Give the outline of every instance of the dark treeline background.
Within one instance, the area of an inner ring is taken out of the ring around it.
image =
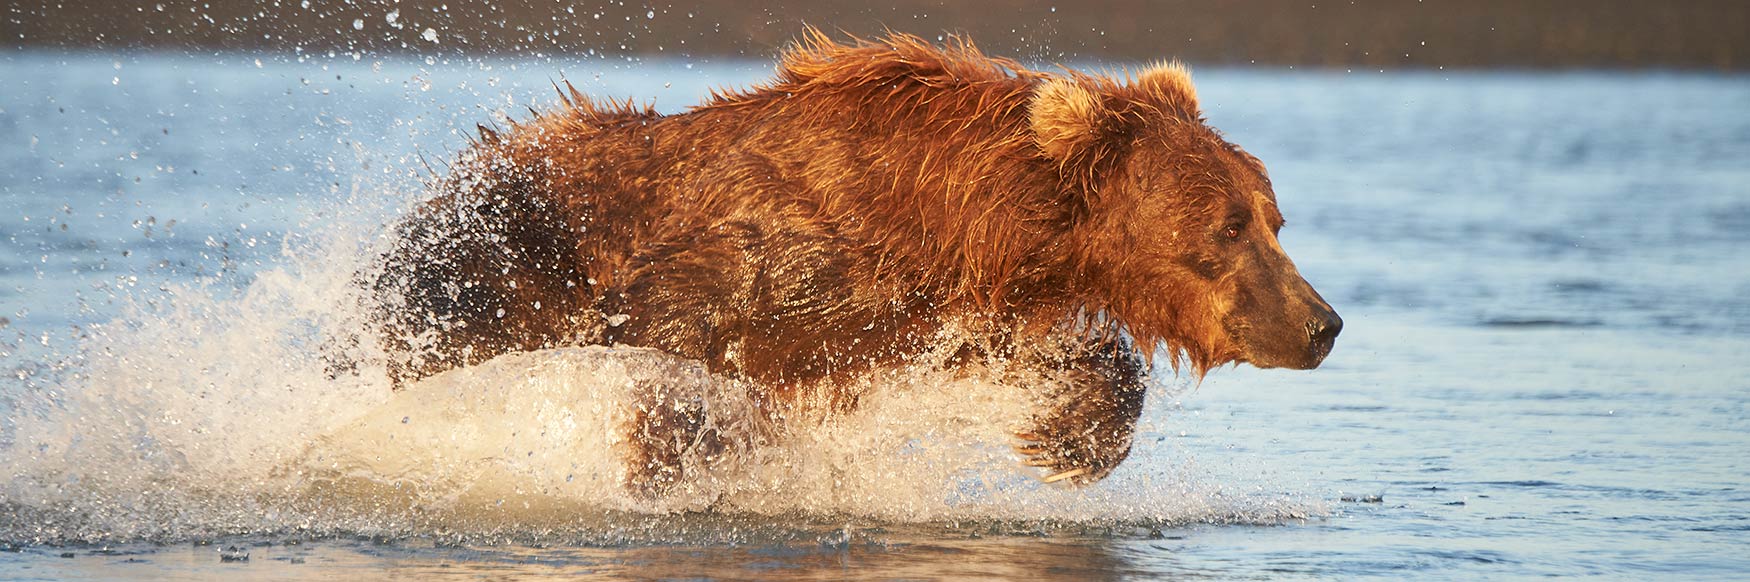
[[[1388,69],[1505,67],[1660,68],[1740,70],[1750,66],[1750,0],[1093,0],[1081,1],[983,0],[952,2],[923,0],[790,2],[771,0],[724,2],[573,2],[561,0],[363,0],[349,3],[330,0],[7,0],[0,24],[1,47],[94,50],[256,50],[352,53],[465,53],[650,55],[770,57],[809,24],[831,31],[871,36],[887,29],[929,36],[963,32],[991,53],[1036,61],[1091,59],[1134,60],[1177,57],[1192,63]]]

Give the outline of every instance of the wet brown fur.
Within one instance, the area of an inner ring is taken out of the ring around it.
[[[1214,250],[1210,217],[1241,207],[1257,215],[1271,246],[1281,221],[1261,165],[1203,124],[1188,76],[1178,65],[1158,65],[1121,81],[1077,72],[1035,72],[956,40],[941,48],[906,34],[842,44],[813,31],[784,55],[775,80],[745,90],[719,93],[687,113],[665,116],[627,102],[596,102],[566,87],[562,107],[499,132],[486,130],[440,187],[441,194],[406,223],[377,288],[388,298],[385,338],[397,357],[390,369],[398,383],[513,351],[579,343],[619,343],[653,347],[705,362],[715,372],[749,379],[773,416],[810,397],[840,409],[856,405],[837,380],[921,353],[953,322],[981,331],[969,358],[1026,357],[1069,372],[1064,403],[1042,409],[1025,451],[1037,463],[1089,482],[1103,476],[1128,453],[1131,426],[1140,410],[1145,361],[1160,347],[1198,372],[1248,356],[1234,333],[1235,269]],[[1065,354],[1044,354],[1038,345],[1065,345]]]

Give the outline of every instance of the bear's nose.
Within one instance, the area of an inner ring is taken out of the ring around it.
[[[1327,311],[1307,323],[1306,327],[1312,350],[1321,358],[1330,351],[1343,326],[1342,319],[1333,311]]]

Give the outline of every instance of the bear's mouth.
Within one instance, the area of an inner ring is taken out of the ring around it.
[[[1318,324],[1307,323],[1310,340],[1310,355],[1309,364],[1306,369],[1318,368],[1333,349],[1337,334],[1342,325],[1339,318],[1334,330],[1325,331],[1320,329]]]

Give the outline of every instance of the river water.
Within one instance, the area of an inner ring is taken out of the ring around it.
[[[696,103],[709,88],[742,86],[770,74],[768,62],[689,60],[431,60],[237,54],[189,56],[0,53],[0,384],[0,579],[657,578],[718,579],[1460,579],[1538,577],[1734,579],[1750,572],[1750,78],[1683,74],[1199,70],[1199,91],[1211,122],[1268,163],[1287,218],[1282,244],[1348,324],[1325,366],[1313,372],[1220,369],[1198,384],[1161,369],[1132,459],[1108,480],[1081,491],[1043,485],[1019,467],[1001,438],[1021,404],[999,386],[917,372],[877,380],[864,409],[661,505],[619,491],[612,457],[593,446],[622,386],[641,375],[684,374],[687,364],[624,350],[565,350],[513,356],[394,395],[369,372],[331,378],[321,346],[360,323],[352,277],[478,122],[518,118],[555,102],[552,81],[566,78],[593,95],[650,98],[665,112]]]

